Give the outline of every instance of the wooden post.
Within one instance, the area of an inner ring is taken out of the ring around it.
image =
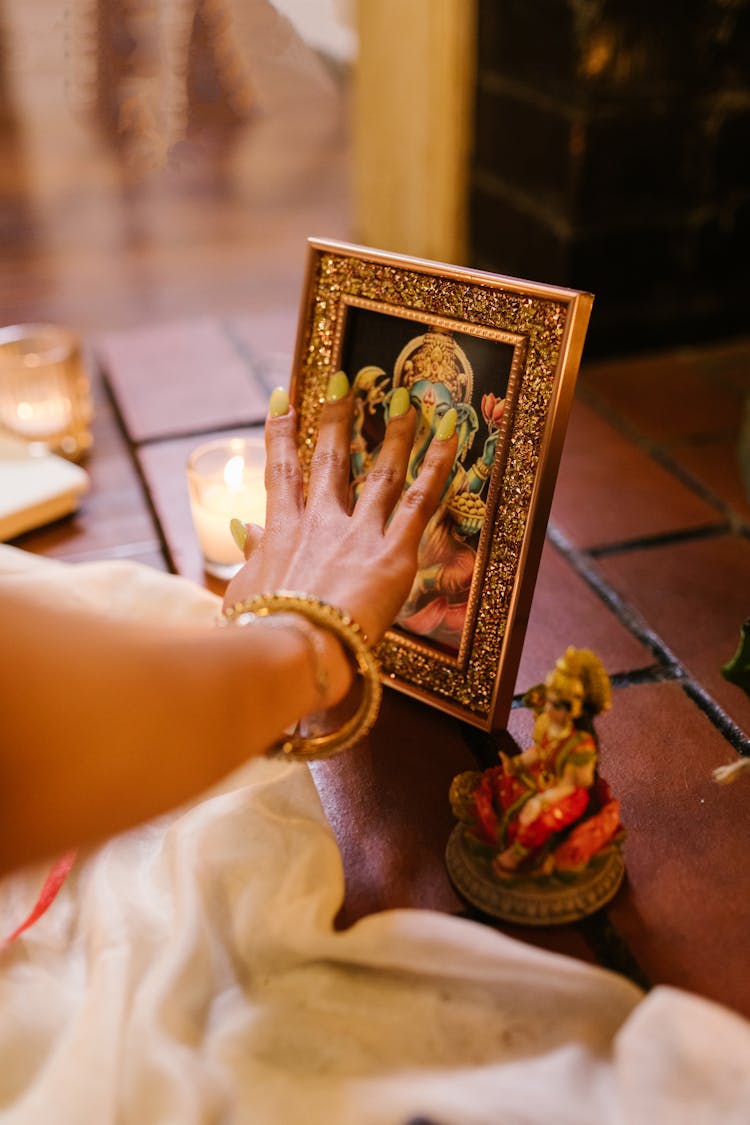
[[[355,234],[359,241],[378,248],[459,264],[466,260],[468,173],[473,121],[476,17],[474,0],[357,0],[359,54],[355,70],[353,121],[353,182]]]

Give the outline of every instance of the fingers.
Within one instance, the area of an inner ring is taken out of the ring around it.
[[[394,550],[416,551],[426,526],[439,504],[455,460],[457,449],[457,437],[455,433],[455,410],[451,410],[446,415],[425,456],[420,473],[415,482],[411,484],[401,499],[386,532],[386,536]]]
[[[280,387],[272,392],[265,432],[266,450],[265,482],[267,497],[267,510],[266,527],[273,530],[300,515],[303,509],[303,494],[302,475],[297,450],[296,418],[293,410],[290,406],[287,392]]]
[[[264,534],[264,528],[254,523],[246,523],[234,517],[230,522],[230,530],[233,538],[238,547],[242,552],[246,560],[254,553]]]
[[[351,431],[354,402],[349,390],[349,382],[343,371],[333,375],[329,381],[326,396],[326,401],[321,414],[317,440],[311,463],[307,503],[308,510],[316,511],[333,501],[337,507],[346,509],[348,505]]]
[[[411,408],[408,390],[400,386],[394,394],[390,406],[389,419],[384,440],[375,464],[369,471],[356,505],[355,513],[358,519],[377,520],[382,531],[402,493],[417,423],[416,411]]]

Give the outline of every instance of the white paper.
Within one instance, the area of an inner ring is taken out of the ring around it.
[[[0,433],[0,540],[6,540],[65,515],[77,508],[81,496],[89,487],[89,477],[84,469],[53,454],[41,451],[33,453],[25,443]]]

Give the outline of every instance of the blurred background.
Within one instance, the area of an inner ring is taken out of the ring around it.
[[[307,235],[330,237],[592,291],[597,297],[586,354],[608,355],[725,338],[747,332],[750,246],[750,4],[743,0],[368,0],[0,0],[0,307],[3,323],[41,318],[96,332],[205,314],[232,315],[298,306]]]

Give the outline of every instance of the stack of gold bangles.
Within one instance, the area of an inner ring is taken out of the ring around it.
[[[331,757],[356,744],[370,731],[378,715],[382,692],[379,663],[359,625],[341,610],[310,595],[294,591],[281,590],[270,594],[261,594],[227,607],[223,613],[226,624],[246,625],[260,619],[279,614],[298,614],[318,627],[333,633],[353,659],[355,667],[362,679],[362,696],[357,709],[340,727],[332,732],[308,736],[300,735],[298,724],[294,731],[277,742],[268,751],[269,756],[280,756],[290,760],[305,761]],[[324,680],[324,674],[316,667],[315,672],[316,686]]]

